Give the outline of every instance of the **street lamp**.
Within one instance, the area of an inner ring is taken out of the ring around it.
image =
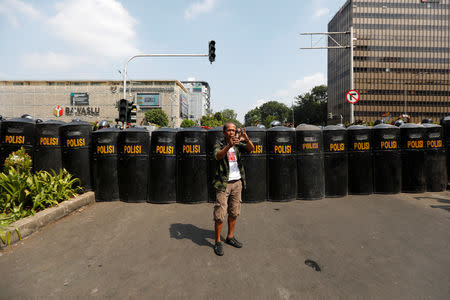
[[[295,119],[294,106],[294,102],[296,98],[294,97],[293,96],[292,105],[292,113],[293,121],[292,123],[295,129]]]
[[[406,118],[407,112],[407,102],[408,84],[412,84],[404,80],[405,89],[404,90],[404,98],[405,96],[404,105],[404,114]],[[422,75],[429,74],[426,72],[420,72],[412,75],[414,76],[410,79],[413,80],[419,76]]]
[[[176,99],[176,94],[174,93],[176,92],[172,93],[170,97],[171,97],[171,127],[174,128],[174,110],[173,105]]]
[[[407,106],[408,84],[412,84],[405,80],[401,82],[404,86],[404,117],[408,116],[407,115]],[[427,72],[414,73],[411,79],[412,80],[418,77],[418,76],[428,74]],[[388,73],[390,72],[390,68],[386,68],[385,70],[387,74]]]

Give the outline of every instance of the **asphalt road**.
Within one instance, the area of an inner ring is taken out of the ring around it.
[[[245,204],[237,224],[237,238],[245,244],[241,250],[225,245],[225,256],[219,257],[213,253],[212,204],[183,205],[179,204],[167,205],[115,203],[96,203],[50,225],[21,242],[0,252],[0,298],[5,299],[93,297],[109,298],[190,299],[305,299],[314,298],[337,299],[450,299],[450,192],[437,193],[357,196],[282,203]],[[321,269],[320,273],[304,263],[308,259],[315,260]]]

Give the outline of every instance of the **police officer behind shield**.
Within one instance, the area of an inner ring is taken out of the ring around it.
[[[241,197],[242,188],[245,187],[245,174],[241,159],[241,152],[253,152],[254,146],[247,135],[245,129],[241,130],[240,138],[237,134],[237,129],[235,124],[231,122],[227,122],[223,128],[223,133],[225,137],[225,143],[218,142],[215,146],[214,155],[217,161],[217,165],[214,183],[214,187],[216,191],[216,200],[214,206],[215,234],[215,239],[214,252],[221,257],[224,253],[220,235],[227,212],[228,214],[228,233],[225,243],[241,249],[242,245],[234,236],[234,232],[236,220],[240,213]]]
[[[98,125],[98,129],[100,129],[109,128],[110,126],[109,122],[105,120],[101,120],[103,121],[100,121]]]

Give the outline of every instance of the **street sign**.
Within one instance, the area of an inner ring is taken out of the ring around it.
[[[351,104],[355,104],[359,101],[360,97],[359,93],[355,90],[349,90],[346,95],[346,100]]]

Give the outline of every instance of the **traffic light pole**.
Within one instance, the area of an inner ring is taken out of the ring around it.
[[[124,67],[124,71],[123,76],[124,77],[123,82],[123,99],[126,99],[126,91],[127,71],[127,67],[129,62],[135,58],[140,57],[207,57],[210,55],[206,54],[139,54],[133,56],[129,58]]]

